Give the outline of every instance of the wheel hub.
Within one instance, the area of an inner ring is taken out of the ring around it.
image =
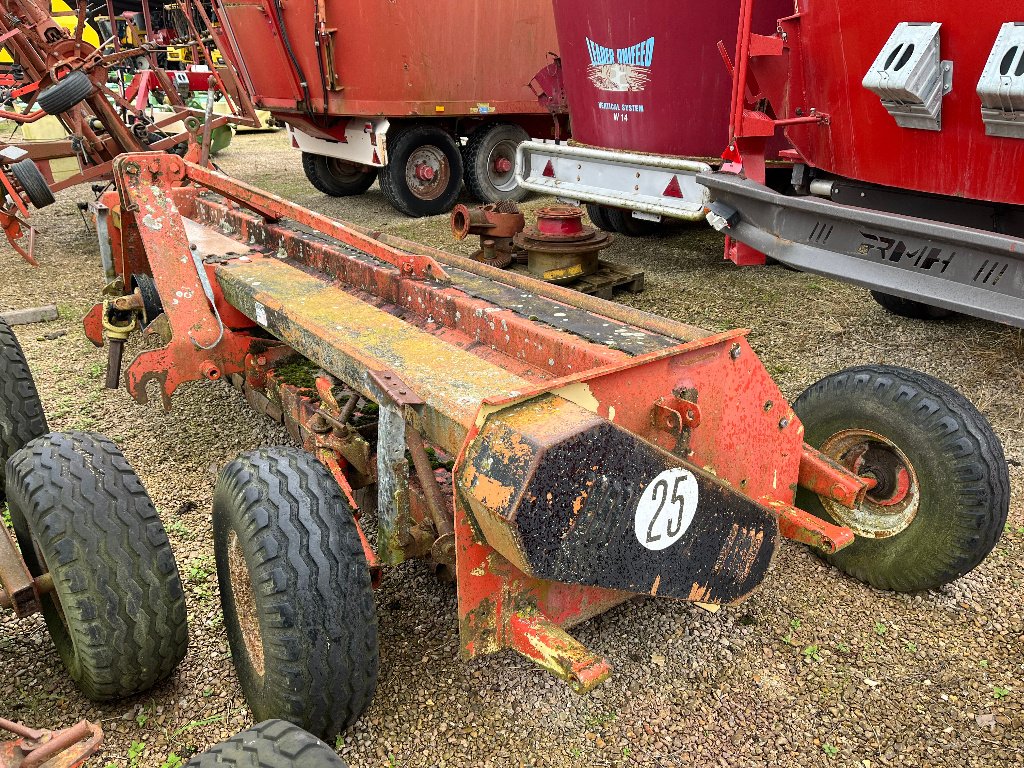
[[[409,157],[406,166],[406,184],[409,190],[417,197],[423,200],[433,200],[443,195],[449,185],[451,177],[451,169],[447,158],[441,148],[433,145],[426,145],[417,148]]]
[[[514,189],[516,185],[514,173],[514,161],[516,150],[516,144],[511,141],[501,141],[493,146],[488,153],[487,171],[488,181],[493,187],[503,192],[508,192]]]
[[[820,450],[862,478],[874,480],[874,485],[856,509],[850,509],[832,500],[822,497],[822,501],[830,515],[838,522],[851,528],[856,535],[866,538],[889,538],[905,530],[915,518],[920,504],[920,490],[915,470],[906,455],[889,439],[872,431],[851,429],[841,431],[826,439]]]
[[[265,662],[262,639],[251,579],[246,561],[236,532],[232,530],[229,534],[227,547],[229,580],[241,636],[249,659],[256,674],[262,678],[265,673]]]

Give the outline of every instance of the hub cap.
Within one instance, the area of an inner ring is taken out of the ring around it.
[[[486,164],[488,181],[493,187],[503,192],[509,192],[514,190],[516,186],[515,173],[516,142],[505,140],[494,145],[489,151]]]
[[[849,509],[831,499],[822,498],[822,502],[830,515],[839,523],[852,529],[856,535],[866,538],[886,538],[896,535],[906,529],[916,516],[920,502],[920,490],[916,472],[904,453],[888,438],[868,430],[844,430],[829,437],[821,447],[821,451],[858,475],[875,481],[874,487],[869,489],[863,502],[855,509]]]
[[[417,148],[409,157],[406,166],[405,178],[407,187],[418,198],[424,200],[432,200],[441,196],[448,187],[451,177],[451,169],[447,158],[442,149],[433,145],[426,145]]]
[[[360,180],[364,172],[362,167],[336,158],[327,158],[327,165],[332,176],[342,183],[355,183]]]

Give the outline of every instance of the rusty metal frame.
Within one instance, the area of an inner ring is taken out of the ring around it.
[[[378,483],[379,552],[363,543],[376,578],[380,564],[424,555],[455,567],[463,653],[468,657],[512,647],[585,692],[607,676],[611,665],[570,638],[565,629],[641,592],[669,594],[703,602],[740,601],[763,577],[780,534],[833,553],[853,540],[852,533],[793,507],[798,485],[851,505],[857,504],[870,484],[804,445],[802,426],[749,345],[744,330],[713,334],[493,269],[482,264],[342,224],[175,156],[137,153],[114,163],[118,195],[106,197],[116,266],[123,279],[140,270],[152,273],[164,303],[164,319],[149,325],[167,346],[141,353],[127,368],[127,389],[143,402],[147,382],[158,381],[165,404],[182,381],[228,377],[258,409],[289,424],[289,430],[331,470],[355,507],[354,488]],[[710,581],[683,587],[657,579],[640,589],[541,576],[516,535],[514,516],[493,503],[495,491],[510,504],[515,490],[490,477],[486,488],[467,480],[480,470],[473,462],[488,445],[503,456],[499,430],[513,413],[526,427],[523,438],[562,441],[558,429],[611,430],[669,467],[684,469],[750,517],[751,531],[733,532]],[[273,364],[296,352],[322,368],[312,392],[279,381]],[[359,397],[377,403],[375,457],[366,436],[348,422]],[[456,459],[450,472],[431,470],[424,441]],[[89,338],[101,342],[102,307],[89,315]],[[343,407],[334,395],[340,382],[351,394]],[[501,304],[518,295],[518,311]],[[737,589],[719,589],[735,577]]]

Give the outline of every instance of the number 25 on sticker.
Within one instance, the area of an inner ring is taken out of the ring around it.
[[[677,542],[691,525],[698,504],[698,486],[695,476],[686,469],[675,468],[661,472],[645,488],[635,513],[635,534],[641,545],[651,550],[663,550]]]

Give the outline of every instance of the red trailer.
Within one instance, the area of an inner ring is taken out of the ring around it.
[[[521,187],[588,204],[591,217],[602,228],[630,235],[644,234],[662,217],[702,220],[708,191],[696,183],[697,174],[717,167],[729,133],[731,77],[725,60],[737,36],[740,0],[712,3],[681,3],[670,0],[642,0],[627,4],[610,0],[554,0],[561,74],[571,116],[573,140],[571,144],[531,142],[520,147],[518,170]],[[792,0],[762,0],[755,9],[754,30],[768,34],[775,30],[776,20],[792,11]]]
[[[731,172],[701,177],[715,197],[711,222],[730,236],[729,256],[739,263],[762,263],[765,254],[790,265],[869,287],[882,305],[902,315],[925,317],[956,311],[1024,327],[1024,180],[1017,172],[1024,159],[1024,14],[1016,2],[975,3],[966,14],[962,3],[945,0],[906,0],[873,5],[869,14],[857,0],[798,0],[795,13],[779,20],[777,33],[763,37],[745,25],[741,28],[732,117]],[[765,140],[781,128],[795,149],[786,154],[796,163],[787,195],[764,185]],[[743,0],[743,18],[756,20],[766,2]],[[763,91],[761,108],[744,105],[744,91]]]
[[[527,138],[557,136],[556,123],[529,88],[540,61],[557,46],[550,0],[515,0],[491,4],[410,0],[353,4],[335,0],[245,0],[217,3],[219,48],[236,63],[256,104],[288,124],[294,146],[302,150],[304,171],[316,189],[336,197],[363,193],[379,175],[381,189],[393,206],[410,216],[431,215],[451,210],[465,178],[469,190],[484,202],[522,198],[514,173],[515,148]]]

